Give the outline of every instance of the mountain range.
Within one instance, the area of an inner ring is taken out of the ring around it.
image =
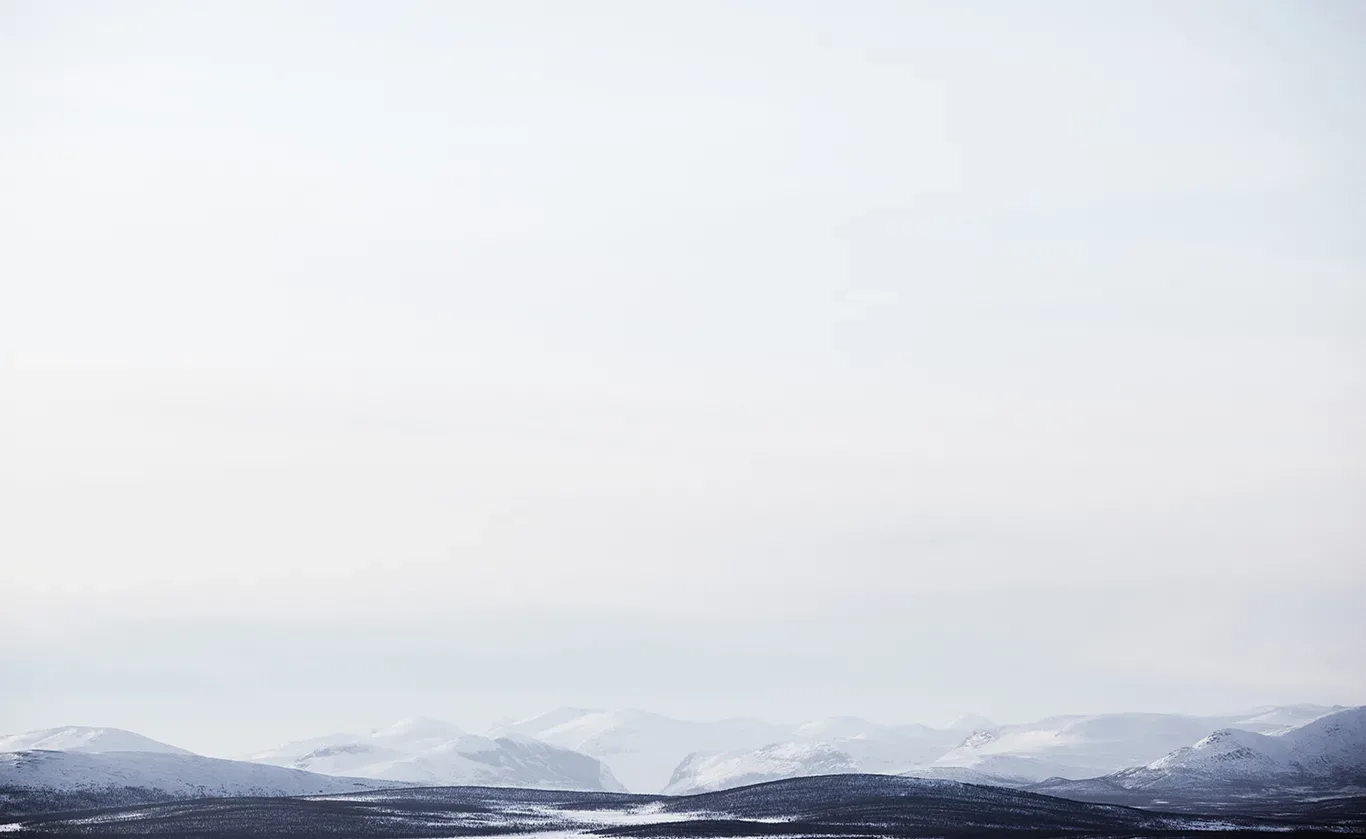
[[[1051,717],[1028,724],[992,725],[977,729],[878,724],[852,717],[832,717],[791,726],[746,719],[691,723],[641,711],[563,709],[477,735],[444,721],[415,717],[362,734],[337,733],[295,741],[235,761],[206,757],[121,729],[71,726],[0,737],[0,809],[149,802],[189,797],[318,795],[408,786],[483,786],[685,795],[804,776],[873,773],[1008,787],[1087,801],[1161,807],[1172,802],[1224,800],[1258,791],[1294,796],[1366,794],[1366,707],[1302,705],[1255,709],[1244,713],[1207,717],[1141,713]]]

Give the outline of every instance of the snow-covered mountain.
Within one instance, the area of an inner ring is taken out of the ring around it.
[[[698,751],[741,751],[756,748],[789,739],[791,728],[755,720],[731,719],[709,722],[682,721],[638,710],[604,711],[565,708],[537,717],[499,727],[491,735],[518,734],[588,754],[606,763],[615,776],[632,792],[658,792],[667,784],[681,761]]]
[[[390,782],[335,777],[259,764],[164,751],[121,751],[105,752],[28,750],[0,753],[0,809],[17,811],[142,803],[188,798],[232,796],[263,796],[268,797],[364,791],[398,786]]]
[[[496,734],[515,732],[599,757],[632,792],[735,787],[754,777],[810,774],[833,750],[850,758],[855,771],[992,782],[1019,787],[1054,777],[1084,779],[1147,763],[1218,728],[1229,727],[1265,732],[1280,730],[1290,721],[1302,722],[1333,709],[1325,706],[1301,705],[1262,708],[1221,716],[1138,713],[1057,716],[1032,723],[996,726],[984,718],[966,714],[940,730],[921,725],[882,725],[855,717],[830,717],[790,726],[740,719],[703,723],[672,719],[640,711],[602,711],[568,708],[495,729]],[[783,759],[774,759],[774,747],[787,746]],[[817,744],[828,748],[822,752],[809,749]]]
[[[1227,781],[1280,782],[1288,780],[1335,781],[1366,784],[1366,705],[1333,712],[1297,726],[1268,735],[1234,729],[1220,729],[1190,746],[1181,748],[1139,769],[1127,770],[1124,784],[1162,785],[1169,786],[1204,780]]]
[[[1029,724],[1010,725],[974,732],[957,747],[928,764],[935,768],[953,767],[971,769],[989,776],[1040,781],[1053,777],[1076,779],[1093,777],[1151,761],[1206,734],[1226,719],[1167,714],[1134,713],[1052,717]]]
[[[1281,706],[1267,706],[1253,709],[1237,715],[1224,726],[1263,733],[1270,733],[1301,725],[1330,713],[1342,710],[1347,706],[1328,706],[1313,704],[1296,704]]]
[[[1145,765],[1086,780],[1070,781],[1055,779],[1032,787],[1037,791],[1086,800],[1145,803],[1147,796],[1162,795],[1162,800],[1193,796],[1217,797],[1265,790],[1366,793],[1366,705],[1331,712],[1294,727],[1266,734],[1231,728],[1221,729]]]
[[[521,736],[484,737],[468,734],[450,723],[424,718],[411,718],[366,735],[336,734],[295,742],[247,757],[252,761],[320,773],[436,785],[476,785],[588,790],[621,791],[625,789],[601,761],[579,752]]]
[[[760,777],[771,778],[816,774],[832,750],[849,758],[848,768],[833,770],[883,773],[1022,787],[1052,778],[1085,779],[1148,763],[1219,728],[1233,728],[1247,733],[1283,731],[1289,723],[1302,723],[1334,710],[1329,706],[1299,705],[1262,708],[1223,716],[1200,716],[1138,713],[1058,716],[1026,724],[995,726],[983,717],[961,716],[942,731],[918,725],[882,725],[851,717],[833,717],[792,727],[781,743],[787,745],[782,760],[774,760],[772,743],[758,748],[697,753],[688,757],[677,768],[666,789],[677,792],[738,786]],[[827,750],[809,750],[818,743]]]
[[[859,773],[860,763],[852,755],[826,743],[790,742],[770,745],[746,752],[705,752],[691,754],[680,763],[663,792],[672,795],[683,795],[720,790],[769,781],[804,776]]]
[[[670,794],[724,789],[767,780],[814,775],[858,772],[892,774],[933,759],[961,740],[961,733],[936,730],[922,725],[885,725],[850,716],[821,718],[794,726],[773,726],[762,733],[779,738],[756,747],[702,750],[687,755],[675,768],[664,791]]]
[[[384,728],[374,729],[368,734],[337,733],[290,742],[276,748],[245,756],[247,760],[330,774],[347,774],[356,769],[373,764],[414,755],[465,736],[464,730],[448,722],[424,717],[408,717]]]
[[[123,751],[134,751],[189,755],[189,751],[128,731],[116,728],[79,726],[67,726],[0,736],[0,752],[13,752],[33,749],[95,753]]]
[[[806,743],[824,743],[852,756],[862,772],[892,774],[932,761],[960,742],[961,732],[937,730],[923,725],[885,725],[854,717],[832,717],[799,725],[792,732],[792,739]]]

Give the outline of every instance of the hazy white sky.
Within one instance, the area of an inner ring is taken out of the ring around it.
[[[195,749],[231,754],[287,738],[425,713],[472,727],[561,705],[640,706],[692,718],[744,714],[791,720],[837,713],[937,724],[968,710],[1013,720],[1062,711],[1224,709],[1275,701],[1366,702],[1366,422],[1366,50],[1366,10],[1356,2],[688,2],[661,3],[3,3],[0,23],[0,731],[70,723],[121,725]]]

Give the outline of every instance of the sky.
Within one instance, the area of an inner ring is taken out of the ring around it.
[[[792,721],[838,714],[939,725],[967,711],[1016,722],[1056,713],[1138,710],[1220,712],[1285,701],[1366,704],[1366,237],[1365,9],[1356,2],[774,2],[134,3],[9,2],[0,7],[0,732],[70,724],[121,726],[208,754],[234,755],[301,737],[429,714],[474,730],[566,705]]]

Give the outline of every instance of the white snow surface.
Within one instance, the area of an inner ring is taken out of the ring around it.
[[[124,751],[135,751],[187,755],[192,752],[122,729],[105,727],[67,726],[0,736],[0,752],[12,752],[35,749],[92,753]]]
[[[483,737],[469,734],[449,723],[423,718],[412,718],[364,735],[336,734],[296,742],[249,756],[249,760],[313,772],[434,785],[475,785],[588,790],[626,791],[602,761],[582,753],[524,736]]]
[[[78,790],[99,791],[132,788],[152,790],[176,797],[259,796],[285,796],[339,793],[372,790],[395,785],[354,778],[341,778],[254,763],[175,753],[143,751],[102,752],[28,750],[0,753],[0,786],[28,789],[73,791]]]

